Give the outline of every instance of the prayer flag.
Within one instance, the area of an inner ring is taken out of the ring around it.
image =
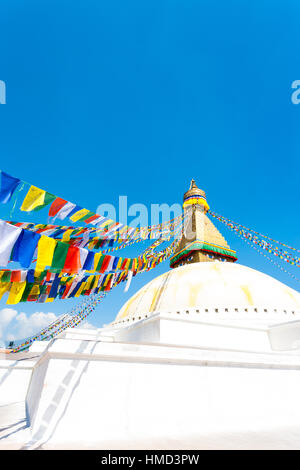
[[[74,246],[70,246],[68,250],[63,269],[64,272],[74,273],[78,272],[81,266],[80,259],[80,250],[78,247]]]
[[[33,258],[35,250],[41,235],[37,233],[22,229],[21,233],[16,242],[13,249],[11,258],[12,260],[20,263],[23,268],[29,268]]]
[[[22,229],[9,224],[2,220],[0,220],[0,265],[6,266],[9,262],[12,250],[16,241],[20,235]]]
[[[49,193],[34,186],[31,186],[26,196],[25,197],[21,207],[20,210],[25,211],[36,211],[41,209],[53,201],[53,200],[57,197]]]
[[[22,282],[13,282],[10,290],[8,299],[6,303],[9,304],[16,304],[20,302],[24,291],[26,286],[26,281]]]
[[[71,221],[76,222],[85,218],[85,216],[87,216],[91,214],[92,213],[88,210],[86,209],[82,209],[76,212],[71,216],[69,216]]]
[[[0,201],[1,203],[5,203],[9,202],[14,192],[20,183],[21,180],[13,177],[2,171],[1,174],[1,182]]]
[[[62,220],[69,215],[76,206],[76,205],[70,202],[67,202],[66,204],[61,207],[61,208],[57,213],[55,218]]]
[[[57,197],[52,203],[49,210],[49,217],[54,217],[59,211],[67,202],[67,201],[61,198]]]
[[[46,266],[51,266],[52,264],[53,257],[55,248],[57,243],[57,241],[52,238],[42,235],[38,243],[38,247],[36,267],[36,274],[43,271],[44,270]]]
[[[55,248],[53,256],[52,265],[51,263],[52,268],[56,270],[57,272],[62,270],[64,265],[67,254],[68,253],[69,245],[65,243],[61,242],[58,241]]]

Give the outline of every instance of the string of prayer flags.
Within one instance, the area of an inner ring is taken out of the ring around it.
[[[227,219],[214,213],[210,212],[210,216],[211,215],[221,222],[231,230],[235,232],[237,235],[242,237],[248,240],[253,244],[260,246],[264,250],[271,254],[278,257],[288,263],[295,266],[300,267],[300,258],[293,255],[287,251],[283,249],[273,245],[265,240],[266,239],[273,240],[266,236],[260,234],[254,231],[249,231],[252,229],[245,229],[242,225],[233,223],[230,219]],[[291,249],[293,247],[288,247],[288,245],[278,242],[282,245]],[[300,251],[294,248],[293,248],[294,251]]]
[[[263,252],[259,249],[246,238],[237,233],[237,236],[243,240],[245,242],[253,249],[257,251],[258,253],[264,257],[282,271],[286,274],[287,274],[295,280],[295,281],[300,282],[300,279],[299,279],[292,273],[287,270],[273,259],[269,257],[266,253]]]
[[[100,294],[93,296],[88,299],[84,299],[79,305],[75,307],[68,313],[61,316],[54,322],[34,336],[30,337],[25,340],[23,340],[9,352],[13,353],[28,349],[32,342],[38,340],[48,340],[56,336],[67,328],[72,328],[78,325],[92,313],[101,300],[105,297],[105,293],[100,293]]]
[[[27,271],[19,270],[0,270],[0,291],[2,296],[6,292],[10,292],[11,287],[14,286],[12,293],[9,297],[7,303],[13,303],[29,301],[48,302],[53,300],[58,297],[62,299],[74,297],[78,297],[82,295],[88,296],[94,293],[111,290],[113,286],[140,272],[154,268],[158,264],[168,258],[173,252],[178,241],[176,240],[164,250],[156,254],[155,258],[150,258],[140,263],[140,260],[107,256],[102,256],[98,263],[97,267],[99,274],[90,274],[84,275],[82,270],[79,275],[71,272],[67,273],[61,271],[55,274],[47,269],[37,274],[37,270],[29,269]],[[22,292],[13,285],[24,282]],[[122,267],[124,271],[111,272],[112,268]],[[70,257],[71,264],[68,270],[73,271],[73,262]],[[39,243],[41,247],[44,239],[40,238]],[[78,263],[78,254],[75,261]]]
[[[84,268],[102,273],[119,270],[127,271],[139,269],[140,263],[136,260],[128,258],[117,257],[106,254],[92,254],[89,250],[56,240],[47,236],[18,227],[9,224],[4,221],[0,221],[0,261],[2,265],[6,265],[11,260],[20,263],[23,268],[29,268],[36,251],[37,255],[35,273],[36,278],[46,267],[50,268],[52,272],[61,273],[67,272],[72,273],[77,273]],[[148,255],[155,258],[160,255],[155,253],[152,247]],[[153,245],[157,246],[157,242]],[[88,261],[85,267],[86,260]]]
[[[266,238],[272,241],[288,248],[294,251],[296,251],[300,252],[300,250],[290,246],[286,244],[271,238],[256,231],[252,229],[246,227],[229,219],[219,215],[211,211],[207,212],[213,217],[227,225],[231,224],[234,226],[242,227],[244,229],[248,231],[250,231],[264,238]]]
[[[40,210],[50,204],[49,217],[57,218],[63,220],[66,216],[73,222],[78,222],[83,221],[87,224],[96,225],[98,230],[110,237],[120,237],[121,233],[123,239],[156,238],[161,234],[164,224],[159,224],[146,227],[135,228],[126,226],[113,220],[109,219],[80,206],[70,202],[53,194],[6,174],[5,172],[2,172],[2,189],[0,193],[0,202],[8,202],[13,192],[20,182],[24,185],[28,185],[29,189],[21,205],[20,210],[27,212]],[[171,220],[166,223],[170,224]]]
[[[51,296],[56,297],[65,298],[81,295],[91,296],[87,303],[83,302],[80,312],[76,310],[69,320],[70,315],[64,315],[38,334],[24,341],[12,350],[13,353],[28,348],[32,342],[38,339],[45,340],[55,337],[67,328],[71,328],[76,326],[92,312],[105,293],[110,290],[119,283],[128,280],[128,286],[134,273],[131,271],[128,272],[112,273],[80,278],[80,276],[76,276],[78,279],[70,285],[69,278],[65,278],[65,285],[60,285],[62,278],[57,274],[53,280],[53,274],[46,273],[46,278],[47,282],[52,282],[52,286],[40,286],[35,283],[27,283],[25,287],[22,284],[18,289],[15,285],[10,296],[10,302],[14,303],[18,301],[22,295],[21,302],[25,297],[29,301],[51,301]],[[167,248],[158,254],[157,263],[149,263],[153,266],[170,256],[174,251],[178,244],[178,240],[174,240]],[[9,284],[0,282],[0,294],[7,292]],[[138,262],[133,260],[127,264],[135,269]],[[97,297],[92,296],[96,291]]]

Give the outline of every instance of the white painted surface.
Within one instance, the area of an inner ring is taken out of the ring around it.
[[[92,448],[99,449],[128,448],[204,448],[300,448],[300,410],[298,403],[300,392],[300,351],[273,352],[268,341],[268,330],[264,327],[257,329],[244,328],[244,335],[249,336],[241,340],[243,351],[237,349],[240,339],[236,339],[235,348],[230,343],[235,337],[231,330],[243,330],[220,324],[208,325],[189,320],[185,321],[159,315],[123,329],[115,329],[115,338],[112,328],[86,331],[82,329],[65,331],[64,337],[51,341],[36,362],[32,362],[33,370],[26,399],[28,418],[27,427],[11,435],[8,431],[0,443],[0,448]],[[11,420],[24,425],[20,411],[15,406],[10,409]],[[222,330],[228,344],[211,344],[209,349],[205,344],[209,337],[217,343],[222,339]],[[175,344],[178,339],[187,343],[193,329],[196,335],[189,345]],[[14,387],[21,378],[22,364],[16,369]],[[260,344],[251,334],[263,335],[264,339]],[[125,341],[125,334],[132,335],[133,342]],[[246,351],[245,343],[252,344],[252,351]],[[200,334],[202,327],[206,333]]]
[[[192,441],[197,448],[214,447],[225,447],[231,435],[231,447],[253,447],[250,437],[253,432],[260,434],[260,447],[272,447],[274,438],[285,447],[300,448],[300,409],[297,405],[300,389],[300,356],[216,351],[153,345],[108,343],[68,340],[56,340],[48,351],[48,357],[41,359],[40,369],[47,370],[47,375],[40,381],[39,400],[37,404],[35,393],[28,393],[28,404],[33,413],[32,418],[31,439],[27,444],[28,448],[54,448],[61,446],[68,448],[127,448],[139,446],[146,448],[173,446],[187,449]]]
[[[273,313],[277,310],[288,313],[292,321],[294,315],[299,315],[300,307],[300,294],[272,277],[251,268],[235,263],[217,262],[203,262],[188,264],[169,271],[154,279],[144,286],[124,304],[116,318],[116,322],[136,321],[141,317],[158,312],[175,312],[179,310],[202,309],[228,308],[232,309],[237,308],[241,311],[248,308],[256,308]]]
[[[133,296],[134,309],[121,321],[98,330],[86,329],[67,330],[58,338],[46,343],[34,343],[29,352],[12,360],[0,360],[0,403],[4,404],[0,418],[0,448],[99,449],[141,448],[146,449],[300,449],[300,338],[298,294],[271,278],[248,268],[235,270],[230,263],[219,263],[215,268],[201,267],[194,280],[190,270],[184,271],[186,291],[182,285],[177,293],[182,301],[177,306],[170,300],[174,307],[156,312],[138,310],[138,304]],[[198,289],[210,299],[210,304],[193,305],[192,299],[198,299],[197,286],[207,269],[212,270],[205,285]],[[154,306],[153,291],[146,288],[145,299],[140,298],[140,308],[148,302]],[[257,300],[251,305],[240,300],[250,297]],[[220,295],[212,297],[215,282]],[[227,290],[219,287],[223,284],[232,283]],[[186,309],[186,299],[191,299]]]
[[[115,341],[136,342],[146,342],[167,344],[168,345],[189,346],[222,350],[255,351],[271,352],[270,342],[268,336],[268,329],[264,326],[250,327],[246,322],[246,326],[241,322],[227,321],[225,324],[211,316],[205,319],[195,315],[184,315],[177,316],[173,314],[156,314],[150,318],[143,320],[132,325],[118,330],[115,334]]]
[[[268,333],[270,342],[272,349],[280,351],[289,350],[300,350],[300,321],[295,321],[293,322],[285,323],[283,324],[275,325],[270,329]]]

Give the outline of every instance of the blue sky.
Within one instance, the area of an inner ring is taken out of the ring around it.
[[[142,1],[57,0],[1,2],[0,27],[0,80],[6,81],[7,105],[0,105],[0,137],[1,169],[91,210],[105,202],[117,204],[119,195],[128,195],[128,204],[180,203],[192,177],[205,192],[212,210],[295,247],[300,247],[298,207],[299,195],[300,106],[291,103],[291,82],[300,78],[299,21],[300,6],[298,1],[230,0],[226,2],[207,0],[146,0]],[[97,327],[112,320],[125,300],[146,282],[169,268],[167,262],[158,268],[135,279],[128,293],[123,293],[123,286],[113,291],[89,319]],[[222,232],[239,255],[239,262],[263,271],[297,289],[299,284],[273,266],[221,226]],[[14,309],[30,314],[36,311],[62,313],[73,306],[71,300],[44,304],[19,304]],[[4,205],[0,210],[0,218],[8,218],[9,209]],[[22,221],[33,220],[28,215],[16,212]],[[47,212],[40,212],[41,222],[47,222]]]

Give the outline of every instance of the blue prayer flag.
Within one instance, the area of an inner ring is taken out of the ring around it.
[[[17,178],[13,177],[2,171],[1,172],[1,182],[0,201],[1,203],[5,203],[9,202],[14,192],[18,186],[21,180]]]

